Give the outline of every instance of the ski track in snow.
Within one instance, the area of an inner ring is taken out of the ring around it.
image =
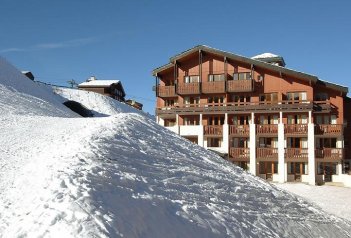
[[[153,118],[106,97],[93,93],[55,88],[56,92],[64,97],[81,102],[94,111],[98,118],[81,118],[61,106],[62,98],[30,94],[39,87],[47,96],[51,93],[47,86],[39,86],[32,82],[20,93],[13,82],[3,82],[0,74],[0,108],[6,112],[0,115],[1,131],[0,146],[0,237],[190,237],[351,237],[351,224],[347,221],[328,214],[313,205],[262,180],[247,173],[241,169],[202,148],[187,141],[155,123]],[[7,74],[19,77],[11,68]],[[0,67],[6,64],[0,60]]]

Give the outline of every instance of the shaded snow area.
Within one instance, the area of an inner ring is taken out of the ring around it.
[[[198,146],[191,143],[156,124],[152,118],[112,99],[97,94],[74,90],[60,89],[60,95],[73,98],[103,116],[92,118],[81,118],[76,114],[65,110],[58,102],[62,99],[47,88],[33,84],[24,92],[19,92],[15,85],[21,84],[22,77],[10,88],[1,75],[0,84],[4,91],[12,93],[10,99],[7,94],[1,94],[0,135],[0,237],[202,237],[351,237],[351,226],[349,222],[323,212],[320,208],[245,172],[241,169]],[[2,63],[0,71],[9,69],[14,74],[12,67]],[[44,91],[42,95],[34,94],[31,90]],[[45,95],[49,95],[56,99],[48,99]]]
[[[302,197],[307,200],[319,206],[324,210],[330,213],[348,220],[351,222],[351,188],[325,185],[321,186],[312,186],[300,183],[287,183],[283,184],[276,184],[278,187],[288,191]]]

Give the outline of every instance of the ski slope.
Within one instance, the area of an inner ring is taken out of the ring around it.
[[[155,123],[152,117],[102,95],[70,89],[55,88],[54,92],[46,86],[39,85],[22,76],[17,69],[0,59],[0,107],[3,112],[0,116],[1,127],[0,146],[0,237],[222,237],[351,237],[351,224],[347,221],[325,213],[317,207],[262,180],[249,174],[214,154],[187,141]],[[78,101],[94,111],[98,117],[83,118],[61,106],[65,98]]]

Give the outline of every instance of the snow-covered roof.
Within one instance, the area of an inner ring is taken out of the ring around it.
[[[269,58],[273,58],[280,57],[280,56],[270,53],[265,53],[251,57],[252,59],[256,59]]]
[[[88,82],[84,82],[80,84],[78,85],[80,86],[84,86],[82,87],[86,86],[91,87],[97,86],[95,87],[103,87],[107,86],[105,87],[112,85],[112,84],[116,84],[120,83],[120,80],[93,80]]]

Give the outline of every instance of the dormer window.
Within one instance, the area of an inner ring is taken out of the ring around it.
[[[233,80],[250,80],[251,78],[251,73],[249,72],[245,72],[241,73],[234,73],[233,76]]]

